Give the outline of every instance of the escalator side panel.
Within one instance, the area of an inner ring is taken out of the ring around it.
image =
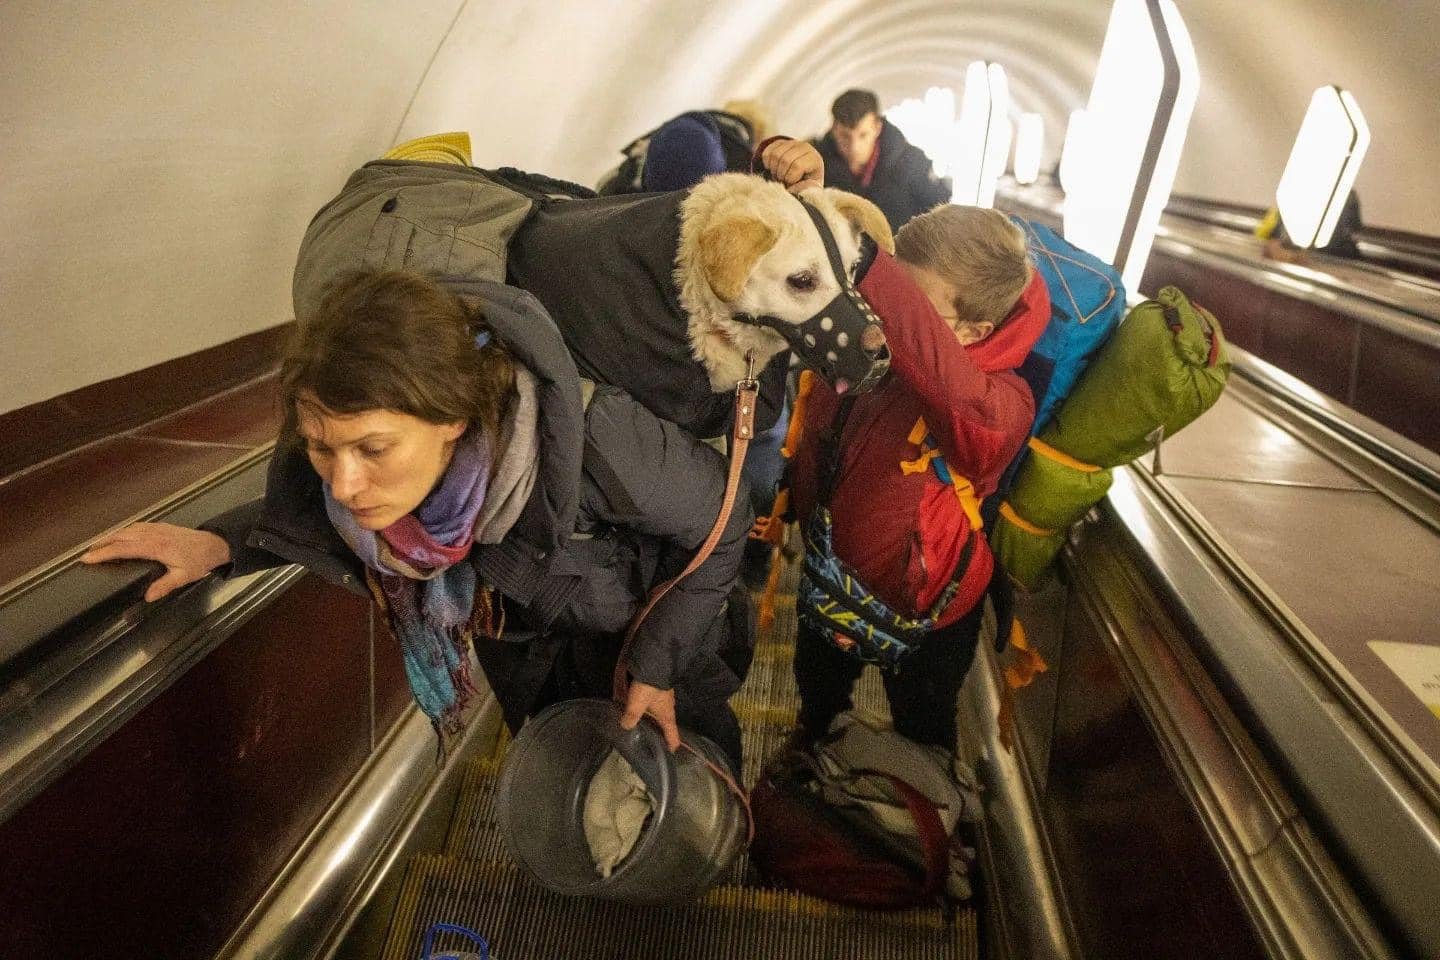
[[[1440,451],[1440,393],[1440,352],[1384,330],[1366,327],[1361,330],[1356,366],[1354,394],[1350,406],[1433,451]]]
[[[368,602],[307,577],[236,632],[0,827],[0,928],[5,931],[5,955],[14,957],[98,955],[166,960],[213,955],[372,749]]]
[[[1052,844],[1066,880],[1066,895],[1085,956],[1111,960],[1150,960],[1157,957],[1204,957],[1208,960],[1257,960],[1267,956],[1192,805],[1174,782],[1144,717],[1094,625],[1072,596],[1066,616],[1063,660],[1059,665],[1055,724],[1043,807]]]

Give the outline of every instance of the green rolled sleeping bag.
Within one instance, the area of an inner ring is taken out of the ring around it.
[[[1192,304],[1180,289],[1169,285],[1131,310],[1062,404],[1045,430],[1036,438],[992,529],[991,544],[996,557],[1015,580],[1027,587],[1033,586],[1064,545],[1066,531],[1106,494],[1111,482],[1111,468],[1127,464],[1153,449],[1159,438],[1172,436],[1214,404],[1227,382],[1230,366],[1220,326],[1211,313]]]

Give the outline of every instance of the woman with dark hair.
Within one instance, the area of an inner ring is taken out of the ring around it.
[[[90,563],[137,557],[162,562],[167,571],[146,592],[149,601],[213,572],[233,577],[288,562],[299,563],[328,580],[374,597],[402,647],[408,681],[417,703],[443,733],[455,729],[470,691],[469,652],[472,646],[512,730],[548,703],[580,696],[610,696],[611,678],[627,627],[653,586],[680,573],[713,528],[726,490],[726,464],[718,454],[614,388],[582,382],[553,322],[532,295],[489,281],[435,281],[418,274],[394,271],[356,274],[338,281],[299,328],[281,367],[282,430],[263,497],[194,530],[161,524],[137,524],[97,541],[83,559]],[[751,634],[748,594],[734,586],[750,516],[743,490],[716,546],[700,566],[654,605],[625,653],[630,682],[623,724],[629,728],[648,712],[678,747],[677,721],[717,742],[739,771],[740,728],[727,703],[748,670]]]

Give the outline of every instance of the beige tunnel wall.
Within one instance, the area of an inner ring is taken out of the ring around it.
[[[1070,109],[1083,105],[1108,14],[1109,0],[891,0],[788,0],[629,0],[610,4],[457,0],[214,3],[8,0],[0,12],[0,413],[226,341],[289,318],[289,273],[304,224],[354,167],[401,139],[441,129],[469,129],[480,165],[512,164],[590,183],[614,162],[618,146],[677,111],[747,94],[767,100],[786,131],[804,134],[822,129],[831,97],[846,85],[870,85],[889,103],[938,83],[957,86],[970,59],[989,58],[1007,66],[1017,108],[1042,112],[1053,152]],[[1368,112],[1376,138],[1359,186],[1368,222],[1440,234],[1440,196],[1431,186],[1440,133],[1430,102],[1440,86],[1440,60],[1430,51],[1440,18],[1433,0],[1354,4],[1333,0],[1195,0],[1181,3],[1201,60],[1203,86],[1176,189],[1223,199],[1263,204],[1270,195],[1311,90],[1325,81],[1348,85]]]

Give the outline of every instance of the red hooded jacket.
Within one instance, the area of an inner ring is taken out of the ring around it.
[[[987,587],[995,563],[979,525],[978,502],[994,490],[1003,471],[1023,445],[1033,422],[1034,400],[1026,383],[1015,372],[1044,330],[1050,315],[1049,294],[1038,272],[1005,322],[987,339],[964,347],[895,258],[879,252],[858,288],[882,320],[892,356],[891,373],[878,387],[855,400],[840,441],[840,468],[831,503],[836,553],[883,602],[909,617],[924,617],[951,581],[966,544],[974,538],[973,552],[956,594],[937,618],[937,627],[949,625],[974,608]],[[791,499],[802,523],[816,506],[820,445],[836,415],[840,398],[818,378],[806,404],[802,437],[792,463]]]

